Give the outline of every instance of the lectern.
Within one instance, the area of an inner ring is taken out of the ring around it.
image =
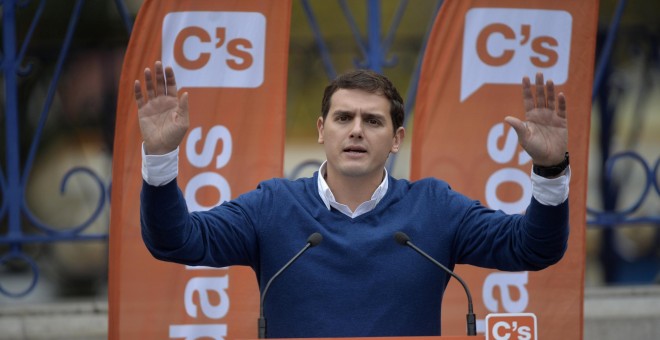
[[[343,338],[307,338],[285,339],[273,339],[276,340],[335,340],[339,339],[344,340],[372,340],[376,339],[399,340],[485,340],[485,336],[481,335],[475,336],[430,336],[408,337],[365,337]]]

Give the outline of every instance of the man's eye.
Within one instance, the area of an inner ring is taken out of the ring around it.
[[[376,119],[370,119],[369,121],[368,119],[368,123],[372,125],[380,125],[380,121]]]

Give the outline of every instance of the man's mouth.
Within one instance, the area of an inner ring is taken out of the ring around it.
[[[348,147],[343,150],[344,152],[353,153],[365,153],[367,152],[365,148],[356,146],[351,146],[353,147]]]

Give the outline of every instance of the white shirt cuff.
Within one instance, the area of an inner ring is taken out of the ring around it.
[[[141,148],[142,156],[142,176],[146,183],[153,186],[162,186],[167,184],[173,180],[178,176],[178,157],[179,147],[169,153],[161,155],[146,155],[143,144]]]
[[[571,173],[569,165],[564,175],[556,178],[550,179],[540,176],[532,172],[531,177],[533,192],[533,197],[542,204],[550,206],[556,206],[564,202],[568,198],[569,192],[569,186]]]

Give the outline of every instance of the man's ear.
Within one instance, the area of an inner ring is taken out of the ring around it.
[[[319,117],[317,120],[318,139],[318,143],[321,144],[323,144],[324,143],[323,136],[324,122],[323,117]]]
[[[405,135],[405,131],[404,127],[399,127],[396,131],[393,137],[393,142],[391,150],[391,153],[396,153],[399,151]]]

